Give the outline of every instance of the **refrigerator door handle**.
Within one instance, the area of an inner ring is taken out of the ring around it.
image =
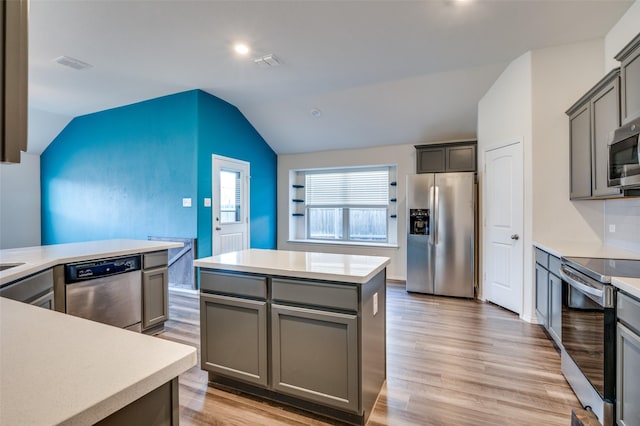
[[[429,217],[429,244],[434,246],[435,240],[435,209],[434,205],[435,195],[435,187],[430,185],[429,190],[429,206],[431,207],[431,211]]]
[[[439,188],[436,184],[434,187],[434,192],[435,196],[434,198],[435,204],[433,204],[433,211],[434,209],[433,216],[434,218],[433,223],[434,233],[433,231],[434,237],[434,244],[438,246],[439,240],[439,232],[438,228],[439,212]]]

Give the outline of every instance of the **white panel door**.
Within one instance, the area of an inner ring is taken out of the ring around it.
[[[212,194],[213,200],[212,207],[213,229],[212,242],[214,255],[241,250],[249,248],[249,199],[250,187],[249,183],[250,173],[250,163],[230,158],[213,155],[212,172]]]
[[[485,152],[484,189],[485,235],[485,245],[484,268],[485,273],[484,294],[487,300],[520,314],[522,310],[523,266],[523,241],[521,237],[523,226],[523,186],[522,143],[516,143]]]

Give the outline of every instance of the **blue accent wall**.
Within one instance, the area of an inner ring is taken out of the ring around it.
[[[48,244],[116,238],[146,239],[150,236],[198,238],[198,257],[211,255],[211,208],[202,207],[204,197],[211,197],[211,154],[229,156],[251,162],[252,183],[251,210],[251,247],[276,248],[276,155],[239,111],[232,105],[199,90],[194,90],[74,118],[41,155],[42,221],[42,244]],[[182,208],[182,198],[192,198],[193,208]]]
[[[215,154],[250,162],[250,186],[251,190],[250,203],[250,247],[255,248],[275,249],[277,245],[276,223],[277,219],[276,206],[277,155],[275,153],[236,107],[218,98],[199,91],[198,95],[198,199],[212,198],[212,155]],[[212,209],[205,207],[200,202],[198,218],[198,252],[200,257],[212,255]]]

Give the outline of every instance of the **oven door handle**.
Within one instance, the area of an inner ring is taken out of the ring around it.
[[[599,298],[604,298],[604,290],[596,288],[584,283],[578,281],[571,277],[567,272],[563,265],[560,270],[560,274],[562,279],[567,282],[567,283],[581,292],[590,294]]]

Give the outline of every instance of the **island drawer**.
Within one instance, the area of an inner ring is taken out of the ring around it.
[[[168,266],[168,253],[167,249],[162,251],[147,253],[143,254],[143,269],[149,269],[162,266]]]
[[[280,279],[274,278],[272,281],[272,299],[276,301],[323,307],[343,310],[354,311],[358,311],[358,293],[356,285],[320,283],[311,281]]]
[[[213,272],[205,270],[201,270],[200,279],[200,287],[202,292],[211,292],[262,299],[266,299],[267,293],[266,277],[253,276],[229,273]]]

